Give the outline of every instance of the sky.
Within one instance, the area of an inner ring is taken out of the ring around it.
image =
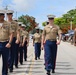
[[[27,14],[36,18],[36,22],[39,23],[39,27],[42,28],[44,28],[42,26],[42,22],[49,20],[47,19],[47,15],[52,14],[56,16],[57,17],[61,17],[63,14],[68,13],[66,12],[72,9],[75,9],[76,7],[76,0],[0,0],[0,9],[4,9],[7,5],[8,7],[8,9],[14,10],[14,18],[18,17],[17,18],[21,16],[22,15],[26,15]],[[16,14],[17,11],[17,15]]]

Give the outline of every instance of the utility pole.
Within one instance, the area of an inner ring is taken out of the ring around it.
[[[5,10],[8,10],[8,5],[6,5],[5,8]]]
[[[75,8],[76,10],[76,5]]]
[[[71,19],[70,26],[70,30],[72,30],[72,21]]]
[[[76,5],[75,7],[75,17],[76,15]]]
[[[17,10],[16,12],[16,20],[17,18]]]
[[[4,9],[7,11],[8,9],[8,5],[6,5]],[[7,15],[5,13],[6,19],[7,22]]]

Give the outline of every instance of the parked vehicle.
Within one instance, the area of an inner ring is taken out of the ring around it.
[[[73,40],[74,30],[69,30],[68,33],[63,35],[62,38],[63,41],[72,41]]]

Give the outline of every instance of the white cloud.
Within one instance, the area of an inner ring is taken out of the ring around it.
[[[3,7],[2,4],[3,0],[0,0],[0,9],[4,8]]]
[[[15,10],[21,12],[19,11],[24,12],[31,10],[32,9],[33,9],[35,2],[35,0],[12,0],[12,4],[11,7]]]
[[[2,1],[4,0],[0,0],[0,4],[2,4]]]

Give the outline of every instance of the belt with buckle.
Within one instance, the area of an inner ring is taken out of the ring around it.
[[[47,39],[50,41],[56,41],[56,39]]]

